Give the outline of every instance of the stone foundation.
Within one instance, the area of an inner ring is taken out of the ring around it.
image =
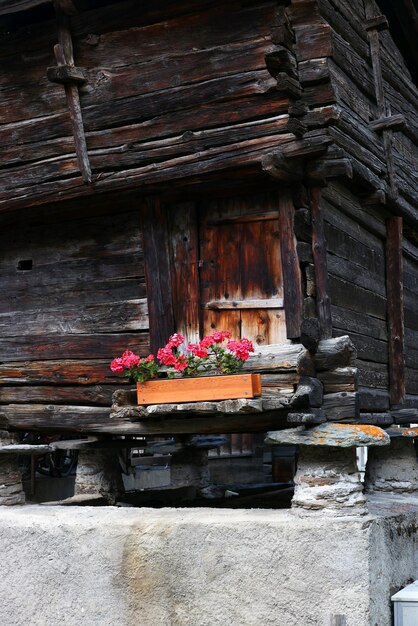
[[[332,516],[349,515],[363,515],[367,512],[366,499],[363,493],[363,487],[357,467],[355,448],[319,447],[301,446],[299,456],[297,472],[295,478],[295,491],[291,507],[300,514],[319,511],[323,514]]]
[[[74,491],[75,495],[99,495],[104,497],[110,504],[114,504],[120,495],[124,493],[124,487],[119,463],[117,450],[107,449],[95,449],[91,450],[80,450],[78,458],[77,471]]]
[[[418,467],[416,451],[413,438],[400,436],[392,438],[390,446],[377,448],[370,448],[368,452],[368,459],[366,469],[365,484],[367,492],[381,492],[414,493],[418,494]]]
[[[391,626],[390,595],[418,576],[417,524],[418,500],[371,496],[371,514],[361,517],[325,517],[319,512],[311,518],[299,518],[284,510],[148,509],[33,506],[0,508],[0,595],[4,600],[0,605],[0,623],[6,626],[64,624],[90,626],[223,626],[371,626]]]

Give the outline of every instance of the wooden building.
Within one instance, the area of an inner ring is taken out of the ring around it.
[[[228,329],[236,336],[250,337],[259,347],[274,345],[276,378],[266,377],[265,385],[280,391],[305,387],[291,406],[303,422],[331,420],[388,425],[418,421],[418,193],[417,189],[418,91],[413,79],[417,16],[411,3],[367,0],[156,0],[55,0],[1,0],[0,5],[0,285],[0,418],[4,429],[126,434],[142,433],[139,423],[109,418],[112,393],[123,384],[109,369],[109,360],[128,348],[145,354],[163,344],[175,329],[192,338],[213,328]],[[288,412],[273,403],[266,406],[284,428]],[[315,380],[320,382],[320,400],[312,401]],[[349,334],[358,358],[347,340],[331,340]],[[211,432],[224,432],[221,417]]]

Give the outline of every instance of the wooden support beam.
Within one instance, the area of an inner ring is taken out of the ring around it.
[[[386,265],[387,300],[389,347],[389,376],[391,405],[398,405],[402,403],[405,397],[405,376],[404,353],[404,318],[403,295],[403,276],[402,231],[403,221],[401,217],[391,217],[387,222]]]
[[[377,15],[379,16],[372,17],[366,20],[365,27],[367,31],[374,30],[380,31],[382,30],[386,30],[390,27],[386,16],[382,15]]]
[[[404,128],[406,123],[404,115],[400,114],[396,114],[398,115],[393,115],[382,117],[369,123],[369,127],[376,132],[380,133],[386,130],[398,131]]]
[[[289,189],[283,189],[279,198],[279,218],[281,238],[281,252],[283,271],[284,300],[287,334],[288,339],[294,339],[300,337],[300,330],[302,319],[303,302],[301,269],[299,264],[296,246],[296,240],[293,229],[294,209],[292,194]]]
[[[79,95],[77,83],[73,81],[69,82],[65,82],[65,92],[72,126],[78,166],[82,174],[83,179],[85,183],[91,183],[92,177],[85,135]],[[74,67],[74,62],[72,40],[70,28],[69,18],[61,9],[61,2],[55,3],[57,11],[58,29],[58,39],[59,43],[54,46],[54,53],[58,66]]]
[[[143,203],[141,210],[141,221],[143,242],[145,271],[150,329],[150,341],[151,351],[155,353],[161,347],[165,345],[169,337],[175,330],[171,278],[171,270],[167,211],[158,198],[148,198]]]
[[[316,292],[318,315],[321,326],[322,339],[330,338],[332,334],[332,325],[331,306],[329,294],[328,274],[326,253],[327,255],[327,246],[321,209],[320,210],[321,190],[319,187],[313,187],[311,191],[312,238],[312,246],[314,261]]]
[[[379,31],[383,27],[387,27],[387,21],[385,17],[380,15],[375,15],[376,8],[373,0],[365,0],[366,24],[368,35],[374,80],[376,99],[379,114],[379,118],[378,122],[383,118],[391,117],[390,104],[386,105],[383,81],[383,76],[380,58],[380,46]],[[386,157],[388,178],[391,189],[392,196],[396,199],[398,196],[398,187],[395,172],[395,167],[393,158],[392,135],[392,129],[387,128],[382,130],[383,134],[383,141]]]

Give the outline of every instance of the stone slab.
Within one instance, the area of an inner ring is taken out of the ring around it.
[[[271,444],[287,444],[313,446],[344,447],[367,446],[376,446],[389,445],[390,441],[390,437],[384,430],[379,427],[370,425],[357,425],[334,423],[321,424],[312,428],[300,427],[270,432],[268,433],[264,443]]]

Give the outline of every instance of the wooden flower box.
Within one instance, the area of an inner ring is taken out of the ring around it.
[[[209,376],[190,378],[182,378],[155,380],[147,381],[143,383],[137,383],[137,392],[138,404],[142,405],[193,402],[257,397],[261,395],[261,374],[235,374],[222,376]]]

